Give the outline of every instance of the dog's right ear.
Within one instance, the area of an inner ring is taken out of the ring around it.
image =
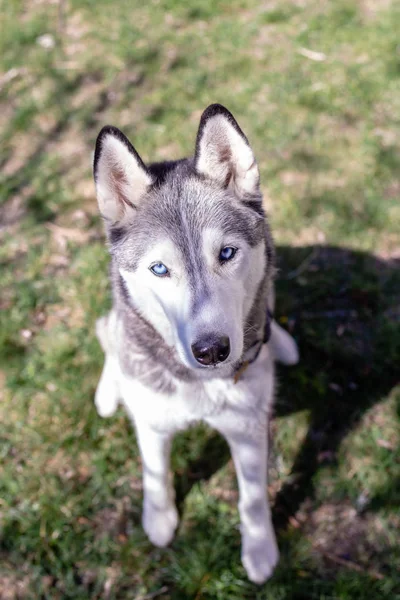
[[[124,134],[117,128],[110,126],[105,126],[99,133],[96,143],[94,162],[94,176],[97,196],[100,212],[109,224],[119,226],[127,224],[133,218],[136,208],[152,183],[152,177],[138,154]]]

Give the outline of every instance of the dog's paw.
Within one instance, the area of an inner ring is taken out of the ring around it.
[[[95,405],[98,413],[101,417],[105,418],[110,417],[116,412],[118,405],[118,397],[116,392],[115,385],[108,385],[104,382],[100,382],[97,388],[95,396]]]
[[[272,538],[252,539],[243,540],[242,559],[242,563],[247,573],[249,579],[256,584],[261,584],[271,577],[279,559],[279,551],[274,536]]]
[[[175,506],[172,504],[168,507],[162,510],[148,503],[145,503],[143,512],[142,523],[144,529],[151,542],[156,546],[161,547],[167,546],[173,539],[178,522],[178,513]]]

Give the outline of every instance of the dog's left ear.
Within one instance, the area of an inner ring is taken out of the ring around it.
[[[208,107],[202,115],[196,141],[195,166],[197,172],[215,181],[222,187],[232,189],[237,196],[245,201],[261,201],[261,196],[259,186],[259,171],[254,155],[247,139],[232,115],[226,108],[218,104],[213,104]]]

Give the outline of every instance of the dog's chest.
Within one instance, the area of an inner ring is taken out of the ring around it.
[[[268,405],[272,402],[273,388],[273,364],[266,347],[256,362],[252,364],[239,382],[235,383],[233,379],[212,379],[200,382],[183,382],[175,380],[174,391],[170,393],[155,391],[154,387],[148,387],[141,381],[121,373],[120,388],[124,403],[131,416],[135,419],[141,419],[160,430],[183,429],[200,421],[205,421],[214,427],[234,430],[257,426],[267,413]]]

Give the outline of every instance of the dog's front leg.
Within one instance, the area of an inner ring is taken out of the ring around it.
[[[261,584],[271,576],[279,558],[279,554],[273,529],[267,495],[267,428],[258,431],[254,436],[244,433],[226,436],[230,446],[237,474],[240,498],[239,503],[239,509],[241,521],[242,543],[242,562],[251,581]]]
[[[161,547],[166,546],[172,539],[178,523],[178,515],[174,501],[174,493],[169,468],[169,461],[172,433],[167,433],[156,431],[147,424],[135,421],[136,428],[143,466],[143,508],[142,523],[144,529],[152,543]]]

